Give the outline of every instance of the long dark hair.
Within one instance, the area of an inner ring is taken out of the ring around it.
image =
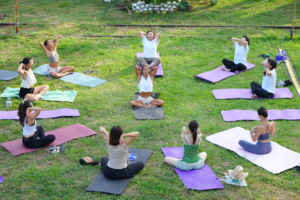
[[[123,133],[123,131],[121,127],[119,126],[114,126],[110,131],[109,142],[111,145],[115,145],[115,146],[120,144],[120,138]]]
[[[248,43],[248,47],[250,44],[250,39],[246,36],[241,36],[245,38]]]
[[[143,74],[143,71],[144,67],[149,67],[149,65],[145,64],[141,67],[141,74]]]
[[[47,46],[48,44],[47,40],[48,42],[48,39],[44,41],[44,46]]]
[[[188,126],[193,135],[193,144],[195,144],[197,140],[197,131],[199,126],[196,120],[191,121],[189,122],[189,126]]]
[[[26,65],[29,64],[30,60],[33,60],[29,57],[25,57],[20,63],[21,64],[22,62],[25,66],[25,70],[27,71],[27,69]]]
[[[32,107],[32,103],[28,100],[24,100],[23,102],[19,104],[18,111],[19,120],[20,124],[24,127],[24,122],[26,115],[26,111],[28,107]]]
[[[264,107],[259,108],[257,111],[259,116],[260,115],[264,117],[264,118],[268,117],[268,112],[266,108]]]
[[[267,62],[272,66],[271,70],[275,69],[277,66],[277,61],[273,59],[271,59],[269,58]],[[263,73],[265,77],[266,74],[266,71]]]

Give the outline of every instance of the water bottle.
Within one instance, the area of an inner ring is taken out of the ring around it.
[[[12,105],[11,98],[7,98],[6,104],[6,108],[8,108]]]

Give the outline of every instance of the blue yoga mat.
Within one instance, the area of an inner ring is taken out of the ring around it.
[[[64,81],[76,84],[85,86],[94,87],[106,82],[106,80],[104,80],[92,77],[76,72],[72,73],[74,74],[70,74],[60,78],[59,79]],[[48,66],[47,64],[43,65],[42,65],[33,71],[35,73],[42,75],[47,75],[46,71]]]

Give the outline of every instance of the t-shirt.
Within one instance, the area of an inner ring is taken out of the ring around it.
[[[109,145],[107,140],[106,145],[108,150],[109,160],[107,166],[113,169],[123,169],[127,167],[127,164],[129,164],[129,155],[128,148],[124,141],[123,143],[116,146],[110,145]]]
[[[149,41],[144,35],[144,39],[142,40],[143,46],[143,53],[142,57],[147,58],[155,58],[157,57],[156,53],[157,49],[157,46],[159,42],[156,39],[156,38],[151,41]]]
[[[276,72],[274,68],[273,70],[271,70],[272,75],[270,76],[269,76],[266,74],[263,78],[262,85],[262,89],[263,89],[269,92],[270,93],[275,94],[276,84]]]
[[[234,62],[236,64],[242,63],[243,64],[247,67],[247,55],[249,50],[249,46],[248,46],[245,48],[244,46],[240,46],[238,42],[235,42],[235,46],[234,44],[235,49]]]

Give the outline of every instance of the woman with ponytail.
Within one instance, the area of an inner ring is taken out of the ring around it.
[[[171,157],[165,157],[164,162],[173,166],[181,170],[185,170],[186,171],[194,169],[198,169],[202,168],[207,157],[207,153],[206,152],[202,152],[199,154],[200,143],[202,138],[202,134],[198,127],[199,127],[197,121],[194,120],[189,123],[189,129],[187,133],[186,127],[183,127],[182,130],[181,137],[183,141],[184,145],[184,150],[182,160]]]
[[[19,105],[18,111],[19,121],[20,123],[23,127],[23,137],[22,141],[25,146],[29,148],[40,148],[52,144],[55,139],[55,135],[49,135],[45,136],[44,128],[40,126],[36,126],[36,118],[40,113],[42,109],[38,107],[33,107],[32,103],[28,100],[26,99],[21,103]]]
[[[33,88],[33,86],[37,81],[31,69],[33,64],[33,60],[31,58],[27,57],[25,57],[20,63],[20,64],[17,71],[21,76],[21,79],[22,81],[20,90],[19,95],[22,98],[27,99],[31,101],[36,101],[42,99],[42,97],[41,96],[47,92],[49,88],[49,86],[48,85],[44,85]]]
[[[258,114],[259,118],[262,122],[259,126],[253,127],[250,131],[250,136],[253,142],[258,142],[254,144],[244,140],[239,140],[239,145],[249,152],[256,154],[267,154],[271,152],[272,148],[270,140],[270,135],[273,136],[275,135],[275,123],[273,120],[270,124],[267,119],[268,113],[268,111],[263,107],[262,107],[258,109]]]

